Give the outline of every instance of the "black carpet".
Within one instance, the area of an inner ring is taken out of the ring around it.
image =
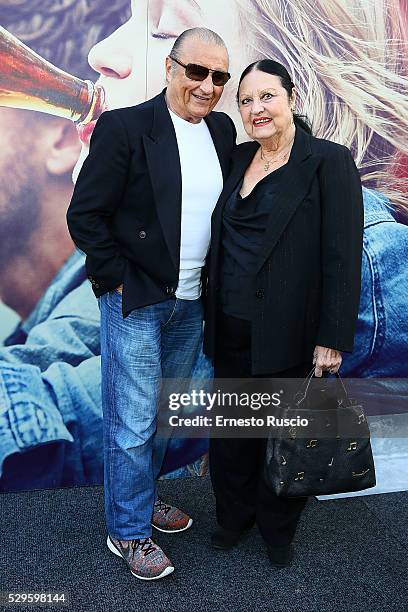
[[[190,512],[195,520],[193,527],[184,533],[171,535],[155,532],[154,537],[170,557],[176,568],[173,574],[159,581],[144,582],[132,577],[122,560],[111,553],[106,546],[102,487],[94,487],[2,494],[0,500],[2,539],[0,558],[0,591],[33,592],[46,591],[65,592],[71,602],[66,606],[7,605],[7,610],[74,610],[78,612],[94,611],[193,612],[221,611],[316,612],[408,612],[408,565],[407,558],[408,492],[326,501],[310,500],[298,528],[295,563],[291,568],[278,570],[269,566],[262,539],[255,528],[235,550],[226,553],[210,551],[207,535],[214,526],[214,502],[208,477],[161,482],[160,490],[163,497]]]

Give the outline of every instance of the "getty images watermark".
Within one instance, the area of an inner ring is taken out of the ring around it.
[[[199,428],[263,427],[308,427],[309,420],[298,415],[290,417],[280,417],[275,414],[267,414],[260,416],[230,416],[228,413],[231,408],[241,413],[245,410],[259,411],[264,409],[281,407],[281,397],[283,391],[273,393],[261,392],[229,392],[218,390],[214,392],[208,392],[202,389],[183,393],[170,393],[168,407],[172,411],[177,411],[188,407],[189,409],[196,408],[207,411],[216,411],[221,413],[211,416],[204,414],[197,414],[193,416],[175,414],[168,416],[168,423],[170,427]]]
[[[157,432],[158,437],[175,437],[198,438],[210,436],[221,437],[245,437],[261,438],[265,436],[299,438],[344,438],[361,436],[361,428],[367,417],[371,437],[384,438],[408,438],[408,379],[347,379],[340,381],[336,378],[314,378],[309,381],[297,378],[286,379],[255,377],[249,379],[163,379],[158,413]]]

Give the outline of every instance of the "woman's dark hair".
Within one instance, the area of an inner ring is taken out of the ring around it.
[[[294,84],[286,68],[278,62],[270,59],[263,59],[250,64],[242,73],[238,84],[237,93],[237,103],[239,103],[239,89],[242,81],[248,74],[254,71],[259,71],[280,77],[282,87],[286,90],[289,98],[292,94],[292,89],[294,88]],[[293,116],[295,125],[300,127],[310,134],[312,133],[311,125],[309,119],[305,116],[294,113]]]

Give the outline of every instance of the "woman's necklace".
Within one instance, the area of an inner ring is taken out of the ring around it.
[[[261,147],[261,159],[265,162],[264,167],[264,171],[268,173],[270,166],[281,160],[283,161],[288,157],[290,150],[290,148],[294,140],[294,136],[293,138],[287,146],[286,148],[287,150],[276,157],[272,159],[268,159],[264,154]]]

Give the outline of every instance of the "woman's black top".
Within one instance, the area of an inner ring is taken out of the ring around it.
[[[250,307],[251,297],[254,290],[254,274],[258,253],[262,244],[264,232],[268,222],[269,215],[273,210],[273,204],[284,186],[285,175],[290,161],[285,165],[261,179],[246,197],[241,197],[239,193],[243,182],[243,177],[226,202],[223,213],[223,220],[221,250],[220,299],[221,310],[226,314],[243,319],[251,320]]]

